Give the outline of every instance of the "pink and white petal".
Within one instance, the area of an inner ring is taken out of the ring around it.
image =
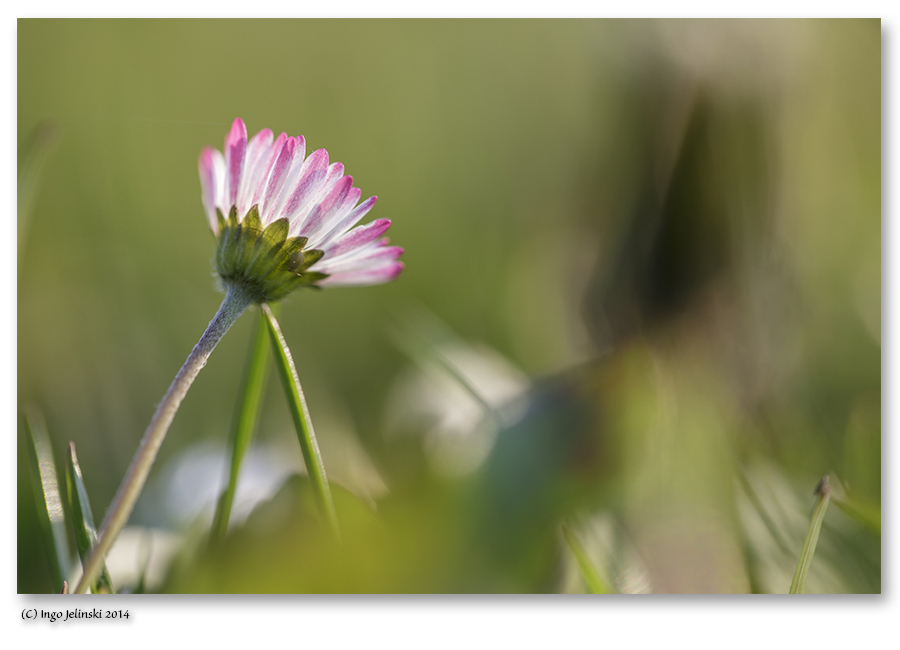
[[[351,228],[357,224],[373,207],[377,200],[377,196],[371,196],[359,205],[343,214],[332,226],[330,231],[321,237],[321,241],[317,243],[315,247],[325,249],[331,245],[336,239],[343,235]]]
[[[304,168],[305,162],[305,139],[302,135],[295,138],[289,167],[277,192],[267,204],[267,217],[270,222],[287,216],[285,209],[285,205],[291,195]]]
[[[211,228],[214,234],[218,235],[218,221],[216,215],[216,209],[219,204],[220,192],[224,178],[224,161],[221,153],[207,146],[201,153],[198,163],[202,194],[202,202]]]
[[[349,213],[351,213],[358,202],[362,192],[359,188],[351,187],[342,203],[333,210],[323,220],[319,228],[309,234],[309,246],[320,249],[326,240],[340,223],[344,221]]]
[[[324,273],[332,274],[353,271],[360,271],[384,265],[387,262],[395,260],[403,254],[404,249],[396,246],[389,246],[377,245],[361,249],[358,253],[334,260],[324,258],[312,266],[312,270]]]
[[[224,153],[226,171],[225,198],[229,208],[236,203],[237,193],[244,164],[247,145],[247,137],[246,126],[241,118],[236,118],[229,133],[225,138]]]
[[[323,148],[312,153],[303,163],[297,181],[285,203],[284,207],[280,210],[281,215],[289,219],[292,225],[296,222],[307,212],[313,198],[317,196],[321,185],[327,173],[328,161],[328,154]]]
[[[325,157],[325,162],[326,174],[319,185],[317,193],[312,196],[311,200],[313,204],[320,202],[331,190],[335,184],[343,175],[343,165],[339,163],[328,164],[328,154],[326,150],[320,149],[313,154],[323,153]]]
[[[285,201],[291,190],[295,187],[300,174],[302,171],[306,155],[306,144],[305,137],[301,135],[295,138],[295,146],[293,158],[291,162],[291,166],[286,177],[282,191],[281,200]]]
[[[328,192],[332,186],[344,175],[344,165],[339,162],[335,162],[328,167],[328,172],[325,179],[324,190]]]
[[[394,280],[402,271],[404,267],[403,262],[393,262],[371,269],[352,271],[331,275],[318,283],[319,286],[359,286],[381,284]]]
[[[251,206],[250,202],[256,180],[260,174],[260,162],[273,143],[274,135],[270,129],[263,129],[248,142],[245,163],[237,196],[238,214],[244,214]]]
[[[369,212],[379,197],[371,196],[360,204],[356,205],[363,192],[355,186],[347,196],[339,211],[319,233],[314,240],[310,239],[310,245],[314,248],[323,248],[357,224]]]
[[[333,188],[336,183],[343,177],[344,169],[344,164],[337,162],[328,166],[327,173],[320,189],[319,196],[314,200],[318,201],[325,197]]]
[[[384,233],[391,226],[391,221],[387,219],[378,219],[362,226],[351,229],[344,234],[336,238],[326,247],[322,249],[327,257],[335,258],[349,253],[374,241]]]
[[[279,217],[277,209],[278,203],[277,199],[287,179],[288,174],[293,164],[296,153],[298,149],[299,138],[288,137],[277,158],[269,177],[263,201],[260,209],[266,216],[268,222],[276,221]]]
[[[339,213],[352,188],[352,176],[343,176],[336,182],[331,190],[312,210],[307,218],[303,220],[298,232],[300,236],[311,238],[335,215]]]
[[[283,131],[262,155],[254,174],[254,179],[251,186],[252,190],[250,196],[249,205],[252,206],[261,202],[264,196],[270,175],[278,157],[288,137]]]

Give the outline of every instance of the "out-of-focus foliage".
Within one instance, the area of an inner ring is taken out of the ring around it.
[[[224,446],[255,314],[243,317],[218,348],[179,411],[132,523],[166,530],[166,554],[181,540],[165,581],[154,559],[152,588],[170,591],[479,592],[587,591],[560,527],[567,524],[610,587],[627,592],[787,592],[822,475],[831,474],[845,495],[828,509],[805,592],[881,591],[880,21],[298,21],[23,20],[18,23],[18,134],[21,153],[47,123],[58,136],[28,197],[29,227],[19,252],[18,392],[45,412],[57,457],[74,440],[98,520],[110,501],[158,400],[217,308],[210,263],[214,242],[202,213],[196,160],[203,145],[218,145],[235,115],[254,133],[264,127],[299,135],[345,165],[364,194],[380,196],[371,218],[390,218],[392,241],[406,248],[406,270],[396,283],[374,288],[299,292],[286,302],[279,317],[304,387],[334,494],[344,542],[338,547],[319,519],[306,477],[285,400],[271,385],[264,398],[247,481],[271,465],[270,480],[221,543],[208,546],[212,507],[226,477],[224,457],[190,471],[198,450]],[[27,471],[25,431],[19,437],[18,590],[25,593],[53,589]],[[132,586],[109,558],[113,583]],[[190,501],[193,525],[174,511]]]

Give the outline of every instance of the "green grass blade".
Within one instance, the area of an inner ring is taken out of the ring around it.
[[[820,480],[815,492],[818,497],[811,519],[809,527],[790,588],[790,594],[800,594],[803,590],[810,565],[815,551],[825,514],[831,495],[831,488],[829,484],[829,478],[827,475]]]
[[[566,543],[575,558],[577,562],[583,578],[590,592],[594,594],[609,594],[613,592],[594,566],[582,545],[574,533],[567,525],[563,524],[561,528]]]
[[[218,501],[212,528],[213,538],[223,539],[226,534],[234,499],[241,464],[251,441],[258,418],[268,366],[268,353],[269,337],[265,314],[261,312],[251,344],[232,423],[231,440],[231,459],[228,483]]]
[[[310,480],[320,508],[337,538],[340,539],[340,532],[332,498],[322,459],[300,382],[291,354],[276,318],[268,305],[262,304],[262,310],[266,317],[277,367],[286,393]]]
[[[60,494],[50,440],[41,414],[35,409],[25,408],[25,419],[31,475],[39,523],[46,546],[55,593],[63,592],[65,578],[69,572],[69,555],[64,512]]]
[[[77,548],[83,564],[86,561],[97,542],[97,534],[87,493],[83,481],[82,473],[77,458],[74,443],[69,442],[66,470],[66,482],[70,508],[72,514]],[[114,593],[112,583],[107,569],[104,563],[97,579],[91,586],[92,593]]]

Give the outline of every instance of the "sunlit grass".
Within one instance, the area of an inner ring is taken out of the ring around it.
[[[77,458],[74,443],[69,443],[66,461],[66,480],[68,500],[72,515],[76,544],[82,562],[86,562],[97,542],[97,535],[90,503],[84,483],[81,470]],[[103,563],[97,578],[90,586],[93,593],[112,593],[114,589],[107,567]]]
[[[817,499],[810,521],[809,529],[806,536],[791,585],[789,594],[802,594],[805,583],[815,552],[825,515],[831,496],[831,488],[829,484],[829,477],[825,476],[819,483],[815,491]]]

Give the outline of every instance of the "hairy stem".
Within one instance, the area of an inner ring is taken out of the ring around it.
[[[85,593],[103,565],[105,557],[119,533],[125,525],[143,488],[161,445],[176,413],[189,388],[220,340],[252,301],[249,295],[238,287],[229,289],[217,313],[179,371],[155,412],[101,527],[98,542],[84,566],[84,573],[75,591],[79,594]]]

